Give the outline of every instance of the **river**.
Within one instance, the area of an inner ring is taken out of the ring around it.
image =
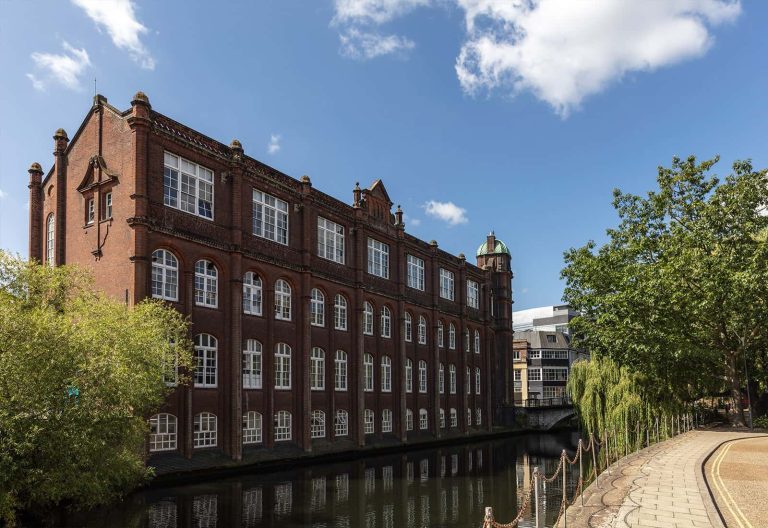
[[[306,462],[293,469],[269,472],[244,472],[236,476],[174,486],[152,486],[132,494],[120,503],[89,512],[69,514],[61,521],[64,526],[131,528],[216,527],[282,528],[300,527],[323,528],[472,528],[481,526],[485,506],[493,506],[496,520],[503,523],[512,520],[529,489],[533,467],[537,466],[549,476],[555,472],[563,448],[572,456],[578,437],[571,433],[527,435],[376,456],[341,462],[311,464]],[[539,493],[542,526],[552,526],[560,508],[563,482],[558,478]],[[577,470],[567,478],[567,491],[570,499],[578,481]],[[533,526],[533,515],[530,508],[520,526]]]

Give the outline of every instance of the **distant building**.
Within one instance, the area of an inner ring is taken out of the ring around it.
[[[513,330],[516,332],[532,330],[554,332],[561,332],[569,334],[569,323],[579,313],[571,309],[569,305],[554,305],[528,309],[513,312]]]
[[[572,348],[569,334],[558,331],[529,330],[515,333],[513,343],[513,384],[515,395],[515,403],[523,404],[527,400],[538,400],[554,398],[560,398],[566,396],[566,387],[571,365],[575,360],[585,356],[584,352]]]
[[[513,381],[512,385],[513,391],[512,399],[515,405],[522,405],[528,398],[528,358],[530,347],[529,342],[525,339],[513,339],[513,369],[512,371]]]

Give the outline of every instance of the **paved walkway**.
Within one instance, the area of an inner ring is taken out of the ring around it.
[[[759,434],[737,432],[693,431],[652,446],[623,459],[601,475],[599,489],[593,482],[585,494],[585,507],[573,506],[568,509],[568,527],[613,528],[645,527],[666,528],[687,528],[724,527],[710,495],[702,470],[706,458],[724,442],[737,439],[755,437]],[[763,478],[763,486],[768,486],[768,473]]]

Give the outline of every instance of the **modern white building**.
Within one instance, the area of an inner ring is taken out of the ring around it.
[[[513,328],[514,332],[520,332],[530,330],[553,332],[562,332],[569,335],[569,321],[579,314],[571,309],[569,305],[554,305],[527,309],[513,312]]]

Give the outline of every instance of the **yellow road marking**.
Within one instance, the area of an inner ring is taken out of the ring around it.
[[[740,528],[754,528],[738,506],[724,483],[720,474],[720,467],[726,455],[732,446],[734,442],[729,442],[716,457],[712,465],[710,470],[712,474],[713,482],[723,500],[726,507],[738,524]]]

